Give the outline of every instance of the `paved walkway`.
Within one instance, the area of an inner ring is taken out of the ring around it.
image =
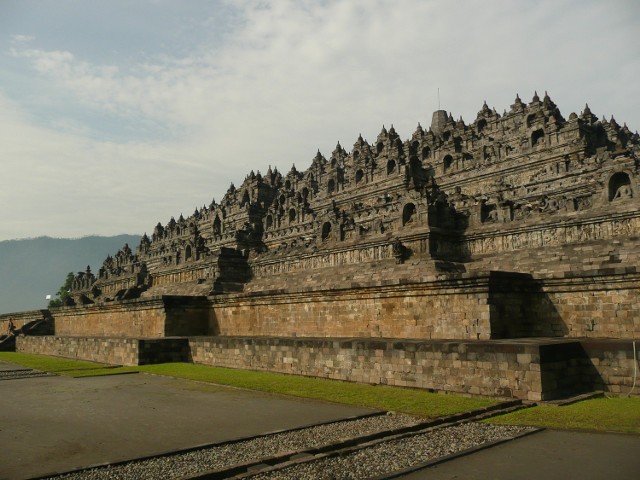
[[[183,380],[139,374],[97,377],[78,379],[56,376],[0,380],[0,479],[22,479],[92,465],[125,460],[158,453],[358,415],[371,410],[222,387]],[[447,480],[456,479],[555,480],[640,479],[640,436],[552,431],[538,433],[404,476],[404,480],[426,479]],[[18,366],[0,362],[0,371],[23,369]]]
[[[567,480],[571,479],[590,480],[640,480],[640,436],[629,435],[545,430],[492,448],[481,451],[401,477],[402,480],[451,480],[455,479],[476,480]]]
[[[19,479],[86,466],[124,460],[204,444],[244,437],[367,413],[372,410],[209,385],[185,380],[138,374],[75,379],[59,376],[0,380],[0,479]],[[25,368],[0,362],[0,370]]]

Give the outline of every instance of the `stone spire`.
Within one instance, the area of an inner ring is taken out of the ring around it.
[[[448,121],[448,116],[446,110],[438,110],[433,113],[431,125],[431,130],[436,134],[440,134],[444,129]]]

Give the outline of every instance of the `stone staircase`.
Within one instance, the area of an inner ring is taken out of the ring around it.
[[[4,335],[0,336],[0,351],[15,351],[15,336],[13,335]]]
[[[0,335],[0,351],[16,351],[16,335],[23,335],[35,336],[46,335],[53,335],[54,331],[53,324],[49,319],[29,321],[20,328],[15,331],[15,334],[7,335]]]

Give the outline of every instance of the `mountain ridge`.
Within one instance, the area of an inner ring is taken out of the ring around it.
[[[46,295],[54,295],[63,284],[68,273],[86,270],[88,264],[96,274],[107,255],[113,255],[127,242],[134,252],[142,235],[121,234],[113,236],[90,235],[77,238],[58,238],[43,236],[33,238],[6,240],[0,241],[0,313],[11,313],[28,310],[46,308],[48,302],[45,298]]]

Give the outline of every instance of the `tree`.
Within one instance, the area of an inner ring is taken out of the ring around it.
[[[47,307],[51,308],[60,307],[64,305],[65,300],[69,297],[69,293],[73,282],[74,276],[73,272],[69,272],[64,283],[60,288],[56,294],[57,298],[51,299]]]

